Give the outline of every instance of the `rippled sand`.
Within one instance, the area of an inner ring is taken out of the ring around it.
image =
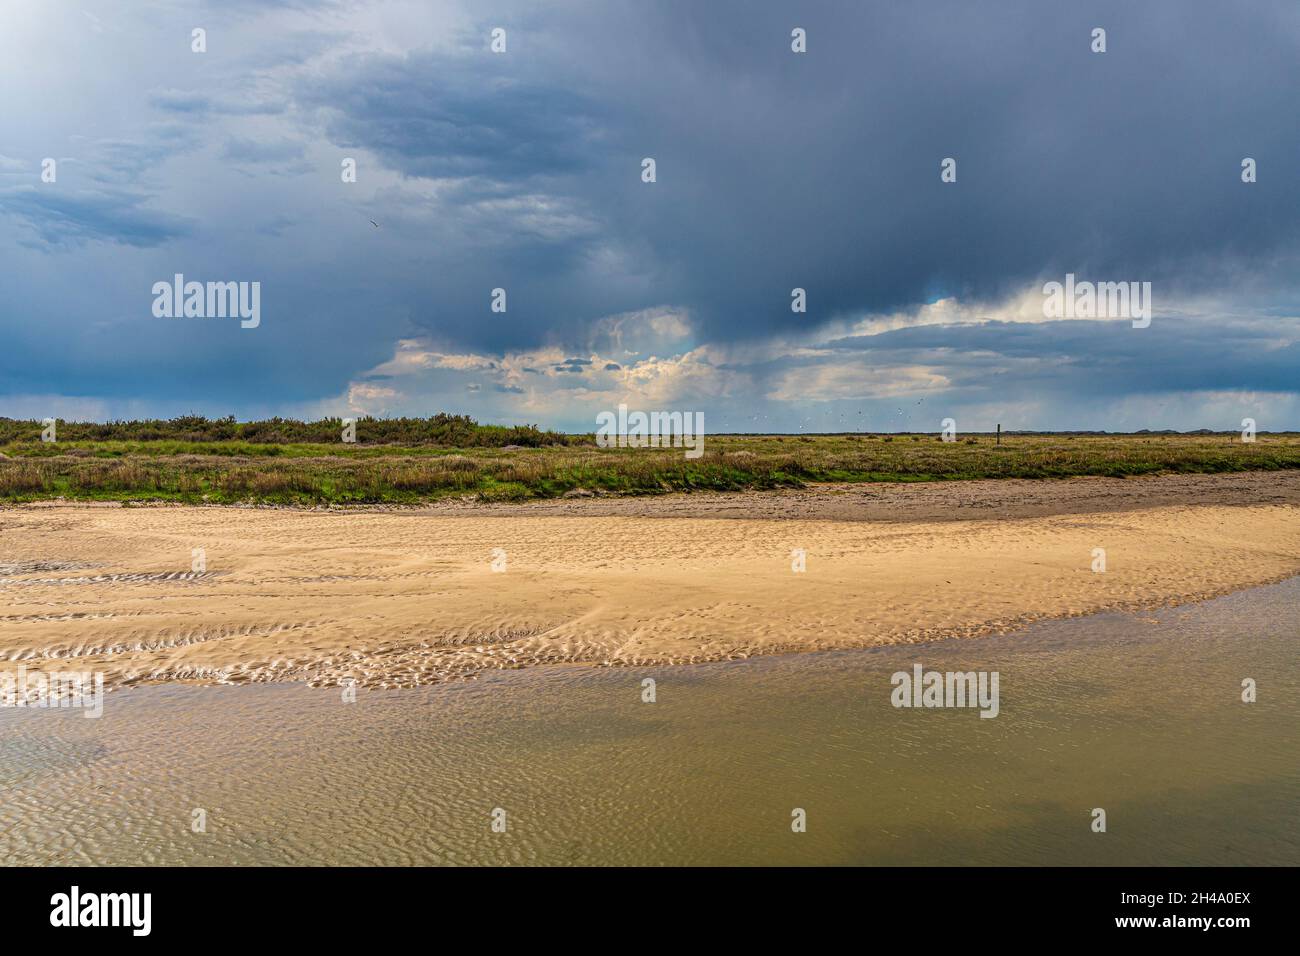
[[[755,517],[701,517],[713,505],[733,509],[751,496],[704,496],[703,513],[665,501],[662,517],[571,508],[451,509],[429,512],[325,512],[215,508],[25,507],[0,511],[0,668],[57,658],[67,668],[104,671],[108,685],[179,680],[224,683],[294,680],[326,685],[355,680],[363,686],[410,686],[540,663],[659,664],[734,659],[759,654],[906,643],[1007,631],[1034,620],[1187,602],[1300,574],[1300,510],[1290,493],[1268,496],[1260,488],[1291,488],[1293,476],[1214,479],[1218,489],[1189,506],[1168,505],[1173,478],[1123,482],[1122,504],[1110,511],[1098,481],[1035,482],[1031,516],[1020,516],[1005,484],[986,482],[985,518],[972,518],[981,493],[967,484],[931,486],[926,495],[949,493],[961,504],[947,521],[932,507],[926,519],[877,521],[892,492],[915,504],[915,489],[864,488],[860,508],[824,490],[831,519],[806,503],[793,518],[754,506]],[[1097,547],[1106,551],[1106,573],[1091,570]],[[806,552],[806,572],[791,570],[794,550]],[[200,547],[206,563],[195,570],[192,550]],[[1054,493],[1060,514],[1043,513]]]
[[[604,864],[1207,865],[1300,865],[1300,674],[1294,645],[1300,630],[1300,578],[1187,607],[1044,623],[1001,637],[663,668],[535,668],[412,690],[360,690],[351,704],[341,692],[285,683],[213,688],[165,684],[108,696],[102,719],[87,720],[74,710],[0,710],[0,865]],[[918,663],[940,670],[998,670],[1002,705],[996,720],[967,709],[894,709],[890,674]],[[1091,831],[1094,807],[1108,812],[1108,833]],[[1258,702],[1241,701],[1241,681],[1258,681]],[[807,832],[791,832],[792,809],[806,810]],[[496,807],[508,814],[505,833],[490,828]],[[658,681],[653,704],[642,696],[646,677]],[[206,830],[193,830],[194,810],[206,811]]]

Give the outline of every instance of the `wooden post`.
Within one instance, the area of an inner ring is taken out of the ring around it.
[[[996,444],[1000,446],[1000,436],[1001,428],[1000,423],[997,426],[997,431]]]

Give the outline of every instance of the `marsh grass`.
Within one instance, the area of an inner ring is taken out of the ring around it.
[[[1085,475],[1124,477],[1164,472],[1205,473],[1300,468],[1300,434],[1265,434],[1253,443],[1243,443],[1237,433],[1129,435],[1064,434],[1004,435],[999,446],[991,435],[971,435],[947,444],[934,435],[815,435],[707,436],[703,457],[686,460],[681,449],[596,448],[592,436],[565,436],[566,444],[519,448],[301,443],[272,444],[229,441],[78,439],[45,444],[29,436],[0,446],[0,500],[23,501],[46,498],[233,503],[323,504],[416,503],[441,497],[475,495],[487,501],[558,497],[570,492],[628,494],[797,487],[812,482],[883,482],[1010,478],[1046,479]]]

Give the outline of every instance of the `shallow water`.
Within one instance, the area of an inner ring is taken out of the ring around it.
[[[405,691],[359,691],[356,703],[343,703],[340,692],[285,685],[143,688],[110,694],[97,721],[73,711],[0,709],[0,860],[20,864],[1121,864],[1300,864],[1300,584],[1297,580],[1142,617],[1110,615],[1044,624],[1002,637],[671,668],[545,668],[489,674],[478,681]],[[918,663],[939,670],[998,670],[1001,714],[982,720],[975,709],[894,709],[890,675]],[[1258,703],[1241,703],[1241,680],[1258,681]],[[792,809],[807,810],[807,832],[791,832]],[[1107,812],[1107,833],[1091,832],[1092,809]],[[206,833],[191,832],[194,808],[207,810]],[[644,677],[657,681],[655,703],[641,702]],[[506,810],[507,832],[491,832],[491,813]]]

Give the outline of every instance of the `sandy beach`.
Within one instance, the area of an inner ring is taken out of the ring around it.
[[[538,505],[486,506],[454,503],[416,510],[304,511],[248,508],[29,506],[0,509],[0,663],[103,671],[108,686],[169,681],[224,683],[279,681],[397,687],[469,677],[488,669],[550,664],[615,665],[684,663],[788,652],[885,645],[1008,632],[1031,621],[1186,603],[1300,574],[1300,474],[835,486],[784,493],[569,500]],[[1105,572],[1093,571],[1098,548],[1105,550]],[[806,570],[793,570],[801,550]]]

